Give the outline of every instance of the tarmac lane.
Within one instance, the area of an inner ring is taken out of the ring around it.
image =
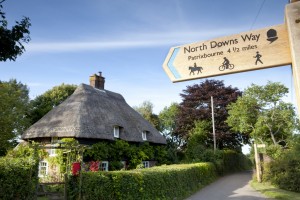
[[[185,200],[262,200],[269,199],[262,194],[255,190],[250,186],[250,182],[252,178],[252,171],[245,171],[247,172],[242,172],[224,176],[207,186]]]

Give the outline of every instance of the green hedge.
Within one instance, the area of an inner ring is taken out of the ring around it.
[[[225,174],[242,171],[246,170],[250,170],[252,166],[251,160],[243,154],[232,150],[223,150],[222,153],[223,158],[222,159],[220,162],[221,166],[217,167],[217,168],[221,170],[219,173],[224,174]]]
[[[21,200],[34,199],[38,179],[37,172],[37,162],[32,159],[16,158],[0,158],[0,199],[8,199]]]
[[[211,149],[207,149],[199,144],[198,148],[199,152],[193,152],[195,153],[192,157],[190,152],[187,156],[186,161],[186,162],[193,163],[198,162],[196,163],[203,162],[209,162],[213,163],[216,167],[218,174],[221,175],[247,170],[249,170],[252,168],[252,164],[250,159],[248,157],[241,153],[233,150],[218,150],[215,152]]]
[[[183,199],[192,194],[199,189],[215,180],[217,176],[215,166],[211,163],[197,163],[193,164],[188,164],[174,165],[155,167],[147,169],[127,171],[101,172],[83,172],[82,175],[81,199],[98,200],[111,200],[109,199],[118,200],[124,199],[129,200],[143,199],[145,200],[164,199]],[[74,199],[78,198],[80,189],[79,190],[80,176],[69,178],[69,198]]]

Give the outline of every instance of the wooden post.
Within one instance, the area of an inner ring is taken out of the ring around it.
[[[67,190],[68,176],[66,172],[64,175],[64,200],[67,200]]]
[[[256,168],[257,180],[260,184],[262,182],[261,175],[261,166],[260,159],[259,155],[257,151],[257,145],[255,142],[254,144],[255,160]]]
[[[300,114],[300,44],[300,1],[298,0],[292,0],[291,3],[286,5],[285,16],[286,20],[286,24],[289,38],[291,55],[292,59],[292,69],[294,82],[294,86],[296,94],[298,113],[298,117]]]
[[[211,96],[211,101],[212,115],[212,121],[213,131],[213,135],[214,149],[214,154],[216,151],[216,139],[215,130],[214,115],[214,107],[213,100],[213,96]]]

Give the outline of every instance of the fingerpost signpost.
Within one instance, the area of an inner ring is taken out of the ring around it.
[[[163,64],[163,68],[172,82],[177,82],[216,76],[262,69],[292,64],[293,77],[297,99],[298,111],[300,115],[300,4],[299,0],[293,0],[292,3],[286,5],[285,16],[285,23],[283,24],[264,28],[259,30],[255,30],[205,41],[188,44],[171,48]]]

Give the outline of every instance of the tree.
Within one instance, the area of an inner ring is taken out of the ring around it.
[[[157,129],[159,130],[159,122],[158,115],[154,114],[153,111],[153,104],[149,101],[145,101],[139,106],[132,107],[139,113]]]
[[[179,158],[180,156],[181,146],[182,148],[183,143],[182,139],[175,134],[174,135],[174,131],[176,126],[175,121],[176,116],[178,115],[179,110],[179,106],[177,103],[173,103],[168,107],[164,107],[164,109],[158,115],[160,127],[159,130],[165,137],[167,142],[167,148],[169,160],[173,163],[178,163],[181,158]]]
[[[229,103],[236,101],[237,97],[241,95],[241,93],[237,88],[233,88],[230,86],[225,87],[223,81],[213,80],[207,80],[199,84],[194,84],[193,86],[189,86],[180,94],[183,100],[180,104],[179,109],[178,115],[176,118],[176,128],[174,133],[186,141],[188,140],[190,131],[195,127],[195,121],[200,121],[211,120],[211,95],[214,99],[214,110],[216,133],[217,146],[221,149],[226,148],[236,149],[240,149],[242,141],[248,139],[237,133],[233,133],[225,122],[228,115],[226,107]],[[206,145],[212,143],[212,127],[209,131],[210,133],[206,141]]]
[[[43,117],[43,116],[56,106],[57,106],[70,96],[74,92],[77,87],[76,85],[71,85],[67,84],[63,84],[54,87],[43,94],[39,96],[38,96],[33,100],[29,103],[31,108],[29,114],[30,123],[33,124]]]
[[[31,40],[30,39],[29,33],[30,34],[29,28],[31,25],[30,20],[28,17],[24,17],[21,21],[16,21],[16,25],[12,26],[10,30],[8,27],[8,23],[6,19],[5,14],[2,9],[3,9],[2,3],[6,0],[2,0],[0,3],[0,61],[6,61],[7,59],[15,61],[17,57],[17,56],[21,55],[25,50],[24,46],[23,46],[22,42],[27,43]]]
[[[15,146],[18,138],[28,126],[28,121],[26,117],[26,114],[28,110],[29,101],[29,97],[28,95],[29,91],[26,85],[25,85],[20,82],[18,82],[14,79],[7,82],[0,82],[0,156],[5,154],[7,151]]]
[[[288,88],[277,82],[269,82],[264,86],[260,86],[253,84],[245,90],[242,97],[239,97],[237,101],[229,105],[228,108],[229,116],[226,122],[234,131],[238,131],[246,135],[250,135],[254,139],[264,143],[277,145],[280,143],[286,143],[286,139],[290,138],[297,125],[296,115],[292,104],[284,102],[282,99],[288,92]]]
[[[168,140],[172,143],[176,144],[178,147],[182,145],[182,143],[181,138],[177,137],[177,135],[174,135],[174,131],[176,126],[175,121],[176,116],[178,115],[179,110],[179,106],[177,103],[173,103],[168,107],[164,107],[164,109],[159,113],[158,118],[159,118],[160,126],[159,130],[166,138]]]
[[[208,161],[206,160],[200,160],[200,159],[205,151],[210,144],[211,146],[211,142],[208,142],[209,134],[209,130],[211,126],[211,123],[207,121],[195,121],[195,127],[190,130],[189,135],[187,146],[185,153],[186,157],[189,161],[196,161],[194,160],[201,161]]]

